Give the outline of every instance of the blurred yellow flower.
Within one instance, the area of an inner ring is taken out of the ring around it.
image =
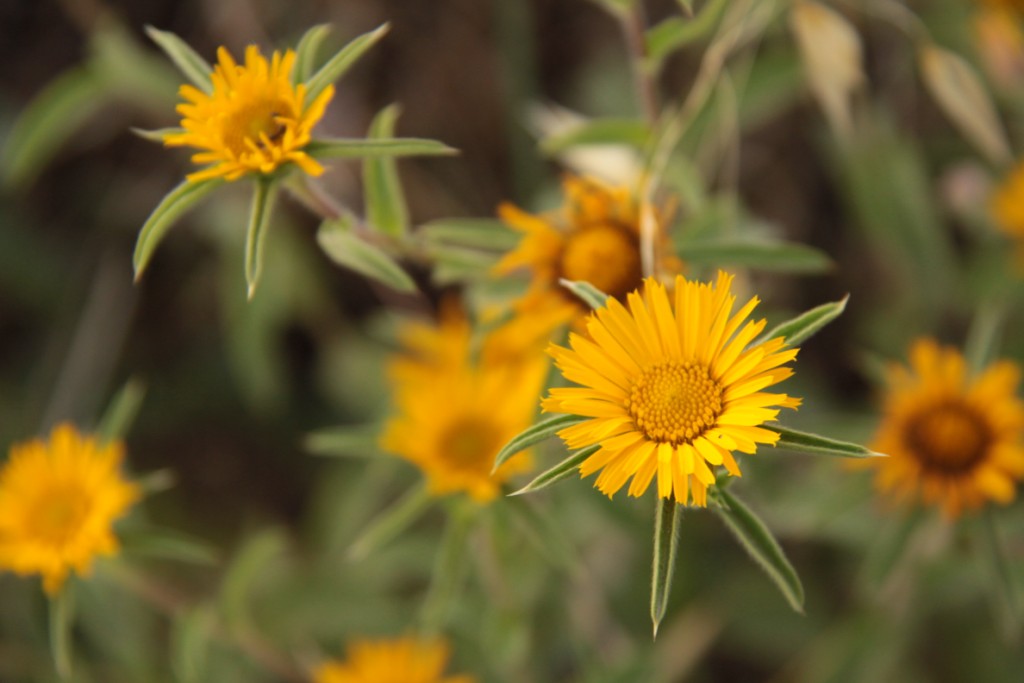
[[[491,474],[495,456],[505,443],[531,424],[549,364],[541,351],[542,337],[527,330],[528,325],[515,320],[475,340],[468,320],[457,306],[444,306],[439,327],[420,324],[408,325],[401,336],[406,352],[393,359],[388,367],[396,414],[389,420],[381,437],[381,447],[417,465],[427,478],[430,490],[437,496],[462,490],[481,503],[493,499],[509,476],[530,468],[529,457],[517,456]],[[522,333],[520,346],[516,347],[508,328]]]
[[[501,259],[495,267],[495,273],[506,274],[522,267],[531,270],[531,284],[519,307],[525,311],[558,309],[566,321],[585,314],[589,308],[559,284],[559,279],[588,282],[601,291],[622,301],[630,291],[637,289],[643,280],[643,258],[641,252],[642,215],[647,211],[656,234],[653,241],[656,274],[674,275],[683,267],[674,254],[667,234],[668,210],[642,206],[634,191],[627,187],[610,187],[595,179],[567,175],[563,181],[565,204],[560,210],[543,215],[533,215],[505,202],[498,207],[499,216],[507,225],[525,234],[520,244]]]
[[[972,19],[972,26],[975,45],[988,74],[998,86],[1004,89],[1012,89],[1019,86],[1024,78],[1024,33],[1021,28],[1022,17],[1019,10],[1009,6],[996,6],[981,8]]]
[[[335,89],[329,85],[310,103],[305,103],[306,89],[304,84],[293,85],[290,79],[296,55],[289,49],[283,56],[275,50],[269,63],[256,46],[250,45],[246,50],[244,66],[236,63],[224,47],[218,49],[218,62],[211,76],[213,92],[208,94],[191,85],[182,85],[178,93],[187,101],[177,106],[177,110],[183,117],[181,124],[184,131],[167,134],[164,138],[165,146],[188,146],[203,150],[193,155],[192,162],[211,166],[187,176],[193,182],[218,177],[233,181],[249,173],[267,174],[291,161],[309,175],[318,176],[323,172],[323,167],[302,150],[310,142],[312,128],[321,119]]]
[[[1024,239],[1024,163],[1020,163],[1011,171],[993,193],[990,206],[993,217],[998,227],[1009,236],[1018,240]]]
[[[121,478],[118,468],[123,458],[123,446],[118,442],[102,445],[92,436],[81,435],[72,425],[62,424],[53,430],[48,441],[38,439],[12,446],[9,459],[0,470],[0,568],[24,575],[41,574],[45,591],[51,596],[57,593],[72,570],[81,575],[88,574],[95,556],[115,554],[119,546],[111,525],[140,497],[139,487]]]
[[[801,400],[763,390],[793,375],[790,368],[781,366],[795,358],[798,349],[786,349],[782,337],[748,347],[765,328],[765,320],[743,323],[758,303],[756,296],[733,314],[734,296],[730,291],[732,276],[720,271],[716,284],[692,282],[676,276],[673,301],[663,285],[652,279],[645,280],[643,293],[629,293],[628,308],[613,299],[586,319],[586,335],[570,334],[570,349],[554,346],[551,352],[564,376],[582,387],[553,388],[542,404],[545,412],[573,414],[592,418],[558,432],[571,449],[600,444],[602,448],[580,465],[581,477],[602,469],[595,485],[610,497],[632,477],[629,494],[637,497],[645,492],[656,473],[659,497],[706,506],[707,488],[715,482],[714,466],[722,464],[731,475],[741,475],[731,451],[754,453],[758,444],[775,444],[779,434],[758,425],[776,419],[779,407],[796,408]]]
[[[444,672],[449,656],[448,647],[441,641],[422,641],[410,638],[387,641],[358,641],[348,646],[346,662],[329,661],[321,665],[315,673],[314,683],[474,683],[475,678],[465,675],[445,676]]]
[[[890,456],[871,460],[870,465],[877,468],[876,484],[879,489],[905,501],[918,495],[924,503],[941,506],[947,518],[956,518],[964,509],[976,509],[989,500],[1006,504],[1014,498],[1016,482],[1024,475],[1024,450],[1021,439],[1024,428],[1024,404],[1014,395],[1021,376],[1018,366],[1010,361],[996,362],[975,378],[969,377],[963,356],[953,348],[941,347],[932,339],[920,339],[910,347],[910,369],[895,364],[890,367],[883,419],[873,445],[874,449]]]

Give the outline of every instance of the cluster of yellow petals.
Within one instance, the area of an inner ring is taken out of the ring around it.
[[[358,641],[349,645],[347,649],[347,659],[343,662],[333,661],[325,662],[315,672],[314,683],[474,683],[475,679],[467,675],[447,676],[444,673],[449,657],[448,647],[441,641],[423,641],[410,638],[389,641]]]
[[[306,85],[292,83],[291,76],[296,56],[290,49],[282,55],[275,51],[269,63],[256,46],[246,48],[244,64],[237,64],[225,47],[218,48],[218,62],[211,76],[213,92],[207,93],[191,85],[183,85],[178,92],[187,101],[177,106],[184,132],[169,133],[164,138],[165,146],[186,146],[203,150],[191,156],[193,162],[210,166],[187,177],[194,182],[219,177],[233,181],[249,173],[269,174],[285,163],[294,163],[307,174],[317,176],[323,172],[322,166],[302,150],[311,140],[312,129],[321,118],[335,90],[329,85],[310,103],[306,102]]]
[[[462,491],[481,503],[496,497],[504,480],[530,467],[528,453],[511,459],[492,475],[494,458],[505,443],[531,424],[549,364],[542,351],[549,328],[527,318],[514,318],[477,338],[465,314],[457,306],[443,306],[439,325],[408,324],[401,335],[405,351],[391,361],[388,371],[395,409],[381,436],[381,447],[411,462],[422,470],[432,493],[439,495]]]
[[[742,473],[731,452],[755,453],[758,444],[774,444],[780,435],[759,425],[776,419],[780,407],[797,408],[800,400],[763,390],[791,376],[792,370],[782,365],[794,359],[798,349],[787,348],[782,337],[752,344],[765,327],[765,320],[744,322],[758,303],[756,296],[734,313],[735,296],[730,292],[732,276],[720,272],[716,284],[693,282],[677,275],[672,295],[654,278],[645,281],[643,291],[629,294],[625,306],[614,298],[587,318],[585,334],[570,334],[570,349],[553,345],[551,353],[566,378],[582,386],[552,389],[542,408],[547,412],[573,414],[590,418],[558,432],[571,449],[600,444],[600,449],[581,464],[581,477],[599,471],[596,488],[611,496],[632,477],[628,492],[634,497],[644,493],[656,475],[658,496],[706,506],[707,488],[715,483],[714,466],[722,465],[733,476]]]
[[[876,483],[880,489],[904,501],[918,496],[924,503],[940,506],[948,518],[958,517],[965,509],[979,509],[987,500],[1006,504],[1014,498],[1016,484],[1024,475],[1024,449],[1020,440],[1024,432],[1024,404],[1015,396],[1021,370],[1011,361],[995,362],[975,378],[970,378],[963,356],[954,348],[940,347],[934,340],[920,339],[912,345],[909,355],[910,368],[894,365],[890,368],[882,422],[873,444],[874,449],[890,456],[871,460],[869,464],[877,469]]]
[[[80,434],[72,425],[64,424],[54,428],[47,442],[39,439],[12,446],[8,460],[0,470],[0,569],[24,575],[41,574],[45,591],[52,596],[59,591],[71,571],[87,575],[96,556],[115,554],[119,545],[111,526],[141,496],[138,487],[122,478],[118,470],[124,455],[120,442],[101,444],[94,437]]]

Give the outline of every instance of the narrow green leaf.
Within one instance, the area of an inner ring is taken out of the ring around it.
[[[497,219],[479,218],[447,218],[429,222],[418,227],[415,233],[429,245],[446,244],[477,249],[485,249],[503,252],[513,248],[520,242],[521,235],[505,226],[503,222]]]
[[[317,234],[318,243],[329,258],[339,265],[348,268],[401,292],[411,292],[416,291],[415,283],[405,270],[380,248],[367,242],[348,229],[346,219],[323,222]]]
[[[773,424],[764,424],[764,428],[779,434],[781,438],[775,443],[776,448],[805,453],[852,458],[886,457],[885,454],[878,453],[857,444],[833,439],[809,433],[794,430]]]
[[[159,144],[163,143],[165,136],[184,133],[185,129],[175,127],[171,127],[158,129],[144,129],[132,127],[130,131],[137,136],[148,141],[154,142]]]
[[[920,528],[924,515],[922,506],[912,506],[901,517],[888,524],[873,538],[865,558],[863,576],[870,590],[876,594],[880,594],[886,581],[907,555],[915,533]]]
[[[511,457],[528,448],[556,435],[563,428],[582,422],[587,418],[574,415],[552,415],[544,418],[511,439],[498,453],[495,458],[492,474]]]
[[[70,583],[65,583],[60,592],[49,599],[49,630],[51,651],[56,671],[61,681],[71,681],[73,673],[72,665],[73,659],[71,644],[71,632],[73,623],[74,603],[73,589]]]
[[[319,49],[331,29],[330,24],[319,24],[312,27],[306,31],[298,43],[296,50],[296,58],[292,78],[294,84],[305,83],[313,75]]]
[[[433,499],[426,486],[421,484],[417,486],[396,502],[384,510],[375,518],[366,525],[364,530],[350,546],[347,556],[352,560],[361,560],[399,536],[424,514]]]
[[[643,121],[636,119],[598,119],[585,122],[573,127],[567,131],[550,136],[541,141],[540,146],[543,153],[550,156],[559,154],[570,148],[587,145],[627,145],[638,148],[646,147],[650,136],[650,127]]]
[[[787,346],[798,346],[815,334],[840,315],[844,311],[849,298],[849,294],[839,301],[824,304],[809,310],[790,320],[780,324],[762,335],[753,344],[757,344],[778,337],[784,337]]]
[[[476,282],[484,280],[493,279],[492,268],[497,258],[495,252],[485,252],[481,250],[435,243],[427,246],[425,250],[433,265],[432,277],[435,282],[441,285],[457,282]]]
[[[397,163],[394,157],[367,157],[363,163],[363,178],[368,222],[374,227],[389,235],[399,236],[405,234],[409,227],[409,218],[405,199],[397,169]],[[382,110],[372,121],[368,139],[382,140],[393,139],[395,128],[400,111],[397,105],[390,105]]]
[[[323,138],[312,140],[303,150],[315,159],[330,159],[334,158],[347,159],[389,156],[445,156],[457,154],[457,150],[435,140],[416,138],[369,139],[352,138]]]
[[[727,4],[727,0],[710,0],[694,18],[672,17],[663,21],[649,30],[646,36],[647,53],[649,58],[656,63],[660,63],[666,57],[673,52],[707,36],[717,23],[722,11]]]
[[[184,76],[202,91],[209,94],[213,91],[211,79],[212,67],[183,40],[174,33],[157,29],[151,26],[146,26],[145,30],[148,35],[167,55]]]
[[[991,567],[990,575],[992,580],[987,583],[994,605],[998,611],[1001,627],[1010,641],[1015,642],[1019,639],[1022,625],[1018,589],[1014,582],[1014,575],[1003,543],[1000,538],[992,509],[987,507],[982,516],[983,533],[981,535],[985,559]]]
[[[587,459],[601,448],[600,444],[596,444],[572,453],[563,461],[539,475],[525,486],[509,495],[516,496],[537,491],[568,478],[578,474],[579,467]]]
[[[757,516],[743,503],[727,490],[713,490],[716,497],[723,505],[712,507],[748,553],[770,577],[782,593],[794,611],[803,614],[804,592],[799,577],[771,532]]]
[[[181,216],[199,201],[223,183],[222,179],[216,178],[198,182],[185,181],[165,196],[144,224],[138,236],[133,257],[133,264],[136,282],[140,278],[157,246],[176,221]]]
[[[674,498],[659,498],[655,516],[651,591],[651,615],[653,627],[653,638],[657,637],[658,629],[666,610],[676,559],[678,536],[678,528],[683,506],[679,505]]]
[[[22,111],[7,136],[2,158],[4,182],[8,187],[23,187],[29,184],[67,140],[110,99],[107,87],[88,67],[70,68],[48,84]]]
[[[478,515],[478,509],[467,500],[460,499],[450,506],[445,532],[436,556],[429,589],[420,612],[420,633],[426,637],[433,637],[442,631],[450,607],[455,598],[464,574],[465,558],[468,549],[467,540],[474,521]]]
[[[277,191],[276,183],[268,178],[262,177],[257,180],[252,203],[246,238],[245,257],[245,272],[247,288],[247,297],[251,300],[255,293],[262,271],[266,237],[269,231],[269,220],[272,213]]]
[[[219,564],[220,556],[216,547],[202,540],[172,529],[147,525],[124,528],[119,534],[124,555],[177,561],[190,564],[210,566]]]
[[[569,290],[593,309],[598,309],[604,307],[608,299],[608,295],[602,292],[588,282],[580,281],[573,281],[565,279],[560,279],[559,282],[562,286]]]
[[[986,301],[977,307],[975,314],[970,326],[965,343],[964,355],[970,366],[975,373],[981,373],[988,364],[995,358],[999,340],[1002,334],[1008,311],[1005,302],[994,302]]]
[[[137,415],[146,392],[145,385],[139,380],[134,378],[127,381],[111,401],[99,423],[97,434],[103,443],[123,439],[129,430]]]
[[[306,103],[313,102],[321,92],[340,78],[357,60],[386,35],[389,29],[389,24],[385,23],[376,29],[363,35],[359,36],[344,46],[314,74],[306,82]]]
[[[539,552],[555,566],[571,571],[579,569],[578,559],[573,551],[572,544],[554,519],[537,509],[533,502],[525,498],[508,499],[507,505],[497,506],[502,510],[507,510],[528,541],[535,545]]]
[[[171,636],[171,665],[177,680],[181,683],[201,683],[209,679],[206,672],[211,630],[216,616],[209,605],[200,605],[186,610],[174,619]]]
[[[307,435],[304,441],[304,449],[315,455],[333,457],[369,457],[377,454],[380,449],[378,444],[381,427],[377,425],[355,425],[329,428],[318,430]]]
[[[812,247],[803,244],[783,241],[714,239],[685,242],[679,245],[678,252],[687,262],[696,264],[727,265],[770,271],[797,273],[817,273],[826,271],[832,268],[834,264],[826,254]]]
[[[238,553],[226,571],[221,586],[219,599],[221,611],[227,625],[232,632],[244,632],[254,626],[249,607],[252,603],[251,595],[258,578],[265,574],[269,565],[286,551],[286,536],[280,528],[270,528],[250,537]]]

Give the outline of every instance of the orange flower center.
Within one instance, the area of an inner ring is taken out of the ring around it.
[[[569,234],[560,259],[560,276],[567,279],[586,281],[605,293],[620,299],[639,286],[642,279],[642,271],[638,239],[627,230],[613,224],[603,223]]]
[[[82,490],[73,486],[66,486],[58,489],[47,491],[35,501],[27,521],[31,536],[53,546],[62,546],[78,534],[87,516],[90,506],[90,499]]]
[[[500,430],[491,422],[478,418],[465,418],[454,423],[442,434],[440,442],[440,451],[452,466],[466,470],[490,469],[491,461],[503,444],[503,436]]]
[[[909,421],[905,436],[907,446],[924,468],[949,474],[956,474],[971,470],[984,459],[993,438],[990,427],[971,407],[958,402],[947,402],[920,413]]]
[[[708,368],[699,362],[671,360],[652,365],[644,370],[632,387],[626,406],[637,427],[649,440],[677,445],[694,440],[714,425],[722,410],[722,385],[711,376]]]
[[[296,117],[285,100],[274,97],[265,97],[247,103],[233,112],[225,114],[222,123],[222,142],[235,156],[270,147],[286,132],[289,123],[293,123]]]

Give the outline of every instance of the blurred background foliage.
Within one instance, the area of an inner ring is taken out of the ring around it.
[[[210,60],[217,46],[291,46],[311,24],[332,23],[336,44],[390,21],[391,33],[347,74],[319,129],[333,135],[364,136],[376,111],[400,104],[399,135],[438,139],[462,151],[458,157],[402,160],[398,168],[414,226],[449,217],[490,218],[503,199],[536,211],[556,204],[563,152],[588,149],[549,137],[538,147],[536,107],[554,105],[622,124],[610,137],[646,137],[620,28],[602,3],[583,0],[464,0],[347,2],[15,0],[0,4],[0,133],[4,150],[0,218],[0,444],[42,433],[61,418],[91,427],[119,388],[134,377],[147,389],[127,442],[132,473],[172,470],[174,487],[152,495],[125,525],[126,536],[154,525],[192,537],[160,536],[158,552],[188,561],[154,560],[143,543],[77,584],[76,681],[303,681],[301,671],[359,636],[393,636],[408,631],[427,591],[451,500],[431,508],[400,537],[356,561],[348,548],[372,519],[420,481],[414,469],[367,446],[351,459],[312,457],[303,446],[304,434],[337,423],[374,428],[389,410],[382,363],[395,348],[396,321],[425,313],[466,274],[442,277],[425,263],[406,263],[422,292],[401,295],[330,263],[316,245],[317,220],[289,198],[279,205],[259,294],[247,303],[241,260],[246,197],[234,186],[183,219],[137,286],[132,283],[131,254],[138,227],[188,166],[184,153],[160,150],[128,129],[173,126],[178,76],[142,32],[145,24],[176,32]],[[455,670],[487,681],[1016,681],[1024,667],[1024,647],[993,601],[981,518],[949,526],[931,512],[907,513],[876,501],[868,477],[837,462],[762,450],[735,486],[774,530],[805,582],[806,614],[796,615],[711,514],[686,511],[670,611],[654,643],[648,617],[651,499],[604,499],[586,483],[565,483],[527,500],[502,501],[474,514],[463,555],[465,570],[441,621],[453,645]],[[865,78],[852,91],[849,128],[840,135],[816,103],[790,22],[791,2],[755,0],[760,29],[726,61],[716,88],[683,136],[665,179],[682,197],[678,230],[684,246],[730,230],[800,242],[828,255],[830,268],[810,254],[808,266],[744,270],[771,323],[850,292],[846,313],[803,348],[788,393],[807,397],[792,426],[866,443],[876,425],[879,361],[901,357],[911,337],[929,333],[956,345],[995,329],[996,354],[1024,360],[1019,265],[986,214],[987,192],[1006,170],[979,153],[929,94],[916,63],[925,35],[985,72],[1014,151],[1019,150],[1024,81],[999,83],[986,73],[971,27],[976,6],[961,0],[834,2],[860,36]],[[666,102],[681,102],[696,82],[711,32],[730,2],[696,0],[697,20],[687,20],[674,0],[650,0],[646,5],[653,68]],[[48,652],[45,600],[30,581],[0,574],[0,682],[56,680]],[[1015,583],[1024,582],[1024,516],[1020,501],[995,513]],[[339,162],[322,182],[345,205],[362,211],[361,167]],[[720,263],[714,250],[689,265],[691,277],[750,262]],[[553,441],[535,456],[545,466],[563,457]],[[44,107],[47,114],[26,130],[26,107]],[[706,21],[703,34],[678,28]]]

